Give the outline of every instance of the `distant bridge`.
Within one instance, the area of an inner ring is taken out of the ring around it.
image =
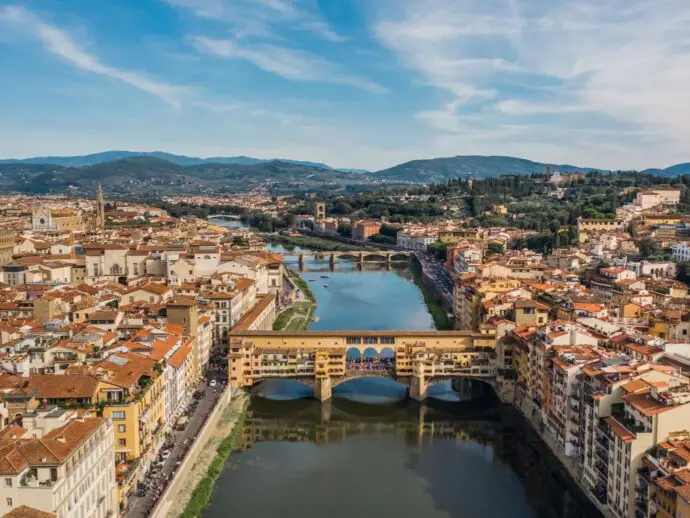
[[[232,214],[228,214],[219,213],[215,214],[208,215],[208,219],[226,219],[239,220],[242,218],[238,215]]]
[[[286,260],[291,260],[296,261],[303,270],[306,259],[328,261],[330,266],[334,267],[337,260],[341,259],[361,265],[366,263],[375,264],[383,264],[390,265],[394,263],[405,263],[411,261],[414,256],[412,252],[406,251],[382,251],[359,250],[355,251],[341,251],[321,252],[317,251],[307,252],[285,252],[282,254]]]

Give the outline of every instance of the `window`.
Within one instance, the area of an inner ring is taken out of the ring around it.
[[[13,507],[13,502],[12,498],[8,497],[6,500],[7,502],[7,506],[9,507]]]
[[[120,433],[124,433],[126,430],[126,425],[122,424],[118,425],[118,432]]]
[[[118,442],[120,447],[126,447],[126,439],[119,439],[119,441]]]
[[[395,344],[395,337],[381,337],[380,339],[380,343],[383,344]]]
[[[361,344],[362,340],[361,337],[350,336],[346,338],[346,343],[349,345],[357,344]]]
[[[118,453],[119,459],[120,461],[125,462],[127,459],[127,454],[124,452],[120,452]]]
[[[124,420],[126,416],[124,411],[113,411],[111,415],[112,420]]]
[[[4,483],[5,487],[12,487],[12,478],[5,478],[5,482]]]

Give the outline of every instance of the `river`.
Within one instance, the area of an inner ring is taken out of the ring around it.
[[[430,389],[432,397],[423,405],[405,399],[405,390],[392,380],[361,380],[342,384],[334,390],[334,399],[324,404],[309,398],[311,390],[298,383],[283,382],[259,386],[262,397],[253,396],[242,432],[241,450],[231,454],[215,487],[205,518],[237,517],[242,518],[476,518],[594,518],[600,516],[578,490],[568,482],[560,466],[517,412],[500,404],[489,389],[472,386],[473,400],[454,392],[448,383]],[[318,322],[311,324],[311,329],[433,329],[433,322],[408,268],[390,270],[339,264],[332,273],[326,262],[308,262],[302,275],[316,295]],[[282,251],[282,246],[271,246],[274,251]]]

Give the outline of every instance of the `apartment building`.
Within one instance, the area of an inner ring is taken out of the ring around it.
[[[24,506],[62,518],[103,518],[115,515],[118,511],[115,498],[115,473],[113,469],[113,425],[109,419],[93,417],[82,418],[71,412],[55,407],[44,406],[22,415],[21,424],[12,424],[0,434],[0,468],[3,480],[0,490],[0,513],[5,514]]]
[[[603,477],[600,482],[606,481],[605,497],[607,508],[616,516],[623,518],[631,518],[636,515],[637,497],[635,489],[638,485],[639,472],[645,453],[664,440],[675,431],[684,429],[690,421],[690,390],[686,380],[670,375],[666,379],[648,380],[640,378],[629,381],[622,386],[622,402],[611,404],[611,415],[603,419],[599,426],[597,453],[599,457],[597,466]]]

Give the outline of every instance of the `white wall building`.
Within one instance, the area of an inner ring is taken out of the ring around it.
[[[118,515],[115,499],[114,437],[111,420],[100,418],[76,419],[76,413],[68,413],[55,406],[24,414],[22,426],[10,425],[0,438],[3,454],[0,463],[4,466],[0,488],[0,513],[5,514],[23,505],[54,514],[59,518],[101,518]]]
[[[671,246],[672,253],[674,261],[681,262],[690,261],[690,244],[687,242],[681,242],[683,243],[678,243]]]

